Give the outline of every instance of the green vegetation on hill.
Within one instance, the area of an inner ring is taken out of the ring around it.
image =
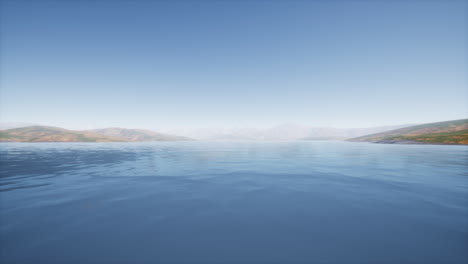
[[[386,138],[386,139],[391,140],[407,140],[428,143],[453,144],[468,144],[468,129],[456,131],[451,132],[433,133],[423,134],[415,136],[398,136]]]
[[[349,139],[349,141],[366,142],[388,143],[411,142],[432,144],[468,144],[468,119],[464,119],[460,120],[456,120],[425,124],[380,133]]]

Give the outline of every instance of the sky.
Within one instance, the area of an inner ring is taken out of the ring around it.
[[[466,118],[468,114],[468,51],[468,5],[466,1],[314,1],[248,0],[228,1],[150,1],[146,0],[124,1],[83,0],[77,1],[15,1],[3,0],[1,4],[0,59],[0,118],[2,122],[26,122],[76,129],[108,127],[149,128],[224,126],[269,126],[289,122],[313,126],[350,127],[366,127],[431,122]]]

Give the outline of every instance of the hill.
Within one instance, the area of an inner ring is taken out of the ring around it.
[[[100,134],[84,131],[77,131],[67,130],[62,128],[45,126],[31,126],[27,127],[9,129],[0,131],[0,141],[7,142],[113,142],[126,141],[122,139],[99,135]]]
[[[0,131],[0,141],[3,142],[117,142],[140,141],[160,141],[191,140],[188,138],[170,135],[162,134],[147,130],[115,128],[113,128],[95,130],[75,131],[56,127],[44,126],[30,126],[19,128],[9,129]]]
[[[128,141],[170,141],[193,140],[189,138],[185,137],[172,135],[154,132],[149,130],[139,129],[114,128],[113,128],[107,128],[101,129],[90,130],[91,132],[99,134],[104,136],[115,137],[124,139]]]
[[[463,119],[459,120],[456,120],[424,124],[389,131],[365,136],[350,139],[347,141],[362,142],[389,143],[405,143],[409,144],[413,143],[420,144],[468,144],[468,119]]]

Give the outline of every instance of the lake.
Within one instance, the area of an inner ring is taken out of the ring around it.
[[[292,141],[288,142],[167,142],[135,143],[1,143],[0,148],[1,161],[0,190],[0,262],[6,263],[468,263],[468,146],[416,145],[393,145],[362,143],[314,141]]]

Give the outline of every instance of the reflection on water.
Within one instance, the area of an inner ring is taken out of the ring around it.
[[[390,145],[358,143],[298,141],[294,142],[171,142],[137,143],[7,143],[0,145],[0,217],[0,261],[20,263],[116,263],[160,262],[185,263],[227,262],[232,263],[321,263],[467,263],[468,214],[467,210],[468,182],[467,166],[468,148],[464,146]]]

